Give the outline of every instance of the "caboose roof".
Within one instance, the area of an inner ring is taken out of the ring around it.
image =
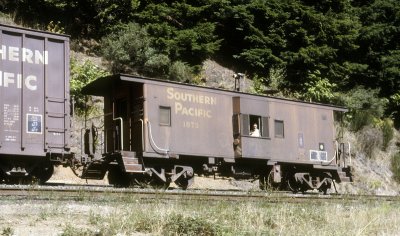
[[[113,84],[117,84],[123,81],[144,84],[155,84],[168,86],[169,85],[174,85],[182,88],[187,87],[192,87],[199,88],[212,91],[219,93],[232,94],[230,95],[238,94],[235,96],[245,95],[259,97],[266,97],[279,100],[295,102],[298,103],[322,106],[331,108],[333,110],[344,112],[349,111],[346,108],[329,104],[316,103],[289,99],[270,96],[253,94],[217,88],[200,86],[196,85],[178,82],[165,80],[157,79],[134,75],[122,74],[115,74],[108,76],[99,78],[85,86],[82,90],[82,93],[87,95],[102,96],[107,96],[110,90],[113,86]]]

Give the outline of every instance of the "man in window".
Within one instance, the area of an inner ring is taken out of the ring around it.
[[[261,136],[260,133],[260,129],[259,131],[258,126],[255,122],[253,125],[253,127],[250,133],[250,136],[256,137],[260,137]]]

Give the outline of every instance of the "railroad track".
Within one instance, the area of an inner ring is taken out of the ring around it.
[[[59,201],[65,201],[69,200],[80,201],[90,200],[103,201],[154,201],[158,200],[179,201],[263,201],[269,203],[305,203],[316,204],[329,201],[334,202],[348,203],[371,201],[383,201],[400,203],[400,196],[353,195],[343,195],[339,194],[323,195],[315,193],[297,194],[286,192],[238,191],[240,190],[205,190],[193,189],[185,190],[176,189],[160,190],[148,189],[126,188],[115,188],[110,185],[85,185],[63,184],[57,185],[53,184],[51,185],[0,185],[0,199],[36,200]]]

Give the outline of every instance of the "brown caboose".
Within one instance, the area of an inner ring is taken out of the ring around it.
[[[262,190],[268,187],[288,188],[295,192],[316,189],[325,192],[333,182],[351,181],[350,168],[346,162],[348,158],[345,146],[336,136],[334,114],[347,111],[339,107],[250,94],[127,75],[115,75],[95,80],[84,89],[87,94],[104,97],[104,153],[100,156],[92,150],[88,152],[88,163],[83,177],[90,178],[102,178],[107,170],[110,183],[124,186],[136,183],[144,185],[167,186],[172,182],[186,189],[192,182],[195,174],[230,176],[237,178],[259,178]],[[85,146],[92,147],[94,143],[90,128],[86,135],[91,141]]]

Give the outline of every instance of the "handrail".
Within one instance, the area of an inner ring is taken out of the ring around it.
[[[145,146],[144,141],[144,134],[145,136],[144,131],[144,123],[143,119],[139,119],[139,120],[141,123],[141,129],[142,133],[141,131],[142,135],[142,138],[141,136],[142,140],[142,151],[146,150],[145,149],[144,144]]]
[[[334,143],[336,144],[335,147],[336,145],[335,151],[331,160],[330,161],[326,160],[328,161],[321,161],[321,165],[325,166],[330,165],[333,161],[334,160],[336,159],[336,166],[337,164],[337,154],[339,153],[338,150],[339,146],[338,148],[338,143],[335,139]]]
[[[124,134],[123,129],[124,131],[123,126],[123,118],[121,117],[117,117],[112,119],[115,120],[113,121],[120,120],[121,124],[121,150],[124,150]]]
[[[351,145],[349,141],[348,143],[349,148],[348,152],[350,167],[352,165],[351,150]]]
[[[163,154],[168,156],[169,151],[168,149],[164,149],[157,146],[153,138],[151,126],[151,123],[147,120],[149,132],[149,137],[151,144],[153,144],[156,149],[158,149],[158,150],[163,152],[165,153],[160,153],[155,150],[154,149],[153,147],[153,150],[156,151],[156,153]]]

